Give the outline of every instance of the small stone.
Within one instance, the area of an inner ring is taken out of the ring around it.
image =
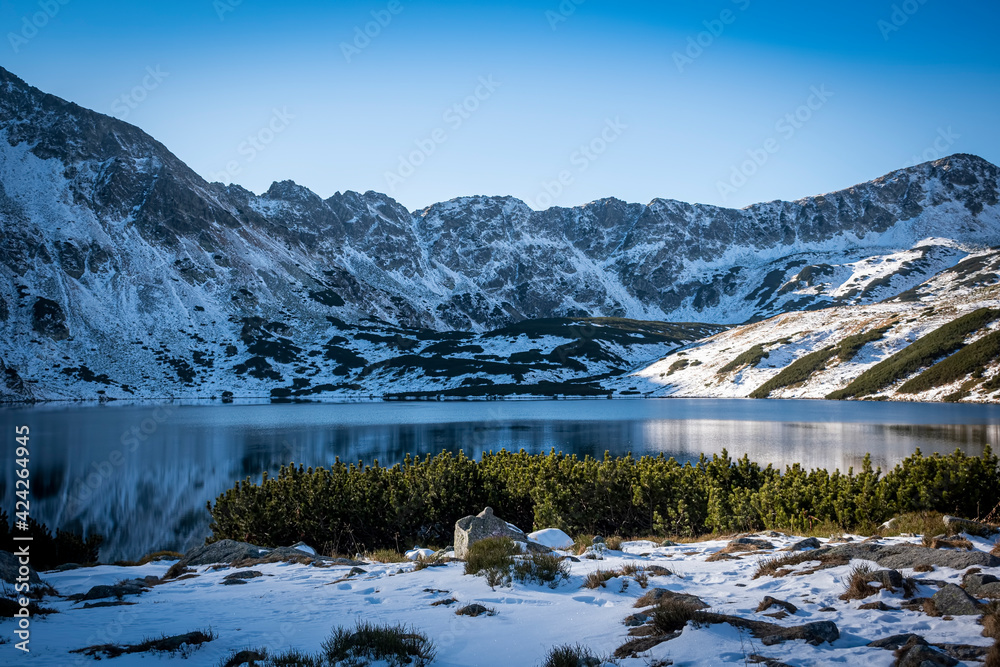
[[[474,602],[473,604],[467,605],[457,610],[455,615],[462,615],[476,617],[482,615],[488,615],[493,616],[495,612],[482,605]]]
[[[959,664],[958,660],[926,644],[914,641],[908,648],[906,644],[899,649],[897,667],[953,667]]]
[[[651,619],[651,615],[639,612],[638,613],[634,613],[626,617],[623,621],[624,625],[631,627],[641,626],[646,623]]]
[[[880,648],[888,650],[895,650],[912,641],[925,644],[927,643],[920,635],[909,633],[894,635],[873,641],[867,644],[868,647],[876,648]]]
[[[817,549],[822,546],[818,539],[814,537],[810,537],[799,541],[786,548],[787,551],[800,551],[808,549]]]
[[[975,573],[967,574],[963,577],[963,586],[966,591],[977,598],[988,598],[993,599],[1000,598],[1000,579],[992,575],[976,572]]]
[[[876,582],[881,584],[884,589],[892,591],[903,586],[903,578],[900,572],[892,569],[884,569],[869,573],[866,579],[868,583]]]
[[[752,549],[737,549],[740,550],[746,550],[757,549],[761,550],[768,549],[775,549],[774,545],[770,542],[764,539],[745,537],[740,537],[732,540],[728,543],[727,548],[732,547],[749,547]]]
[[[797,607],[792,603],[774,598],[770,596],[765,596],[756,609],[757,612],[762,612],[775,606],[779,607],[791,614],[795,614],[797,611]]]
[[[956,616],[961,615],[979,615],[981,611],[979,603],[963,589],[953,584],[947,584],[935,593],[932,597],[935,607],[939,614]]]
[[[874,602],[865,603],[860,605],[858,609],[865,610],[892,611],[898,611],[899,609],[891,607],[887,605],[883,601],[879,600]]]

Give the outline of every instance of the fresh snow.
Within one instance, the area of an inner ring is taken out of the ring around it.
[[[528,537],[535,542],[554,549],[569,549],[574,543],[573,538],[563,531],[556,528],[546,528],[528,534]]]
[[[727,543],[717,540],[663,547],[648,541],[625,542],[621,551],[603,550],[603,560],[572,561],[570,579],[557,587],[516,584],[491,590],[483,577],[464,575],[462,561],[416,570],[412,563],[366,563],[363,574],[349,575],[350,566],[321,567],[281,563],[252,566],[265,575],[236,586],[219,585],[232,568],[199,567],[195,578],[164,583],[139,596],[127,596],[130,606],[83,609],[81,604],[51,597],[43,602],[60,612],[32,620],[31,653],[23,655],[9,643],[0,646],[4,663],[60,666],[93,663],[68,650],[101,643],[135,643],[160,634],[173,635],[211,628],[218,638],[191,651],[189,661],[170,655],[129,654],[110,660],[112,665],[185,664],[215,666],[233,649],[261,646],[277,651],[294,648],[315,653],[335,625],[353,626],[357,622],[402,623],[428,635],[438,648],[434,664],[443,667],[538,665],[553,645],[581,643],[606,656],[629,639],[623,619],[638,610],[632,604],[645,592],[631,577],[615,577],[602,588],[583,588],[584,577],[597,570],[612,570],[629,563],[667,567],[673,576],[650,576],[648,586],[697,595],[718,612],[790,626],[822,620],[836,623],[841,639],[815,647],[796,640],[770,646],[728,625],[687,626],[680,637],[660,644],[637,658],[620,660],[622,667],[643,667],[665,659],[676,665],[742,664],[751,652],[793,665],[864,664],[873,667],[890,667],[894,659],[891,651],[865,647],[872,640],[913,631],[932,643],[991,644],[974,617],[935,618],[916,611],[859,610],[863,602],[881,601],[898,609],[902,594],[884,591],[862,601],[839,600],[852,566],[835,567],[804,576],[751,578],[757,563],[772,553],[744,555],[739,560],[705,561]],[[42,574],[63,596],[87,592],[92,586],[165,573],[172,563],[160,561],[136,567],[102,566]],[[902,572],[920,581],[916,596],[930,597],[937,589],[933,581],[960,583],[962,571],[940,568],[931,573]],[[765,594],[795,604],[799,612],[779,620],[755,611]],[[455,615],[457,607],[475,602],[497,610],[497,615],[472,618]],[[766,536],[778,549],[801,539],[792,536]],[[972,537],[976,550],[990,550],[991,542]],[[879,540],[886,545],[919,540],[903,537]],[[2,620],[0,632],[11,637],[13,621]],[[431,606],[434,601],[455,597],[458,604]],[[984,572],[1000,575],[1000,568],[984,568]]]

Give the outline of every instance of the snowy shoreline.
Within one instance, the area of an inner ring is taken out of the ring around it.
[[[810,560],[792,566],[789,576],[752,578],[759,564],[802,539],[796,536],[768,533],[758,535],[774,547],[706,559],[727,549],[728,540],[716,540],[664,546],[648,541],[623,542],[620,551],[606,550],[602,560],[569,559],[570,577],[556,588],[520,583],[491,590],[483,577],[466,575],[459,560],[420,569],[413,563],[364,563],[360,572],[345,564],[325,567],[299,563],[268,563],[251,566],[260,573],[241,585],[220,585],[226,576],[248,568],[201,566],[189,578],[168,580],[140,594],[124,597],[130,605],[83,608],[83,603],[50,596],[41,603],[60,612],[33,619],[32,653],[16,655],[11,643],[0,646],[6,661],[36,665],[88,664],[94,659],[67,651],[101,643],[137,643],[149,637],[212,629],[216,638],[188,651],[190,664],[219,665],[231,651],[261,646],[277,651],[291,647],[315,653],[335,625],[352,626],[358,621],[405,624],[429,636],[438,651],[433,665],[539,665],[554,645],[579,643],[606,657],[632,638],[624,620],[637,612],[636,599],[654,589],[697,596],[714,612],[791,627],[819,621],[832,621],[840,631],[835,641],[814,646],[798,639],[765,646],[749,632],[725,623],[685,627],[679,636],[615,663],[623,666],[659,664],[691,665],[742,664],[752,653],[793,665],[858,664],[887,667],[894,662],[893,651],[867,646],[870,642],[903,633],[917,633],[932,644],[992,645],[974,616],[929,616],[922,610],[902,610],[903,592],[882,589],[861,601],[839,599],[858,560],[796,576],[821,564]],[[94,586],[150,576],[163,577],[174,561],[158,561],[135,567],[101,566],[41,574],[63,596],[85,593]],[[966,569],[936,567],[929,573],[903,569],[901,575],[914,579],[913,597],[931,597],[943,584],[961,584]],[[651,572],[644,589],[636,578],[616,576],[594,589],[583,587],[588,574],[617,569],[632,563]],[[177,654],[137,653],[113,658],[112,664],[124,666],[181,659]],[[756,611],[766,595],[792,604],[797,611],[782,618]],[[473,603],[497,610],[495,615],[473,618],[454,614],[457,607]],[[966,536],[984,559],[997,540]],[[865,542],[889,546],[920,543],[918,537],[895,537]],[[3,636],[12,634],[11,620],[0,621]],[[981,567],[983,574],[1000,575],[1000,567]],[[458,604],[431,604],[452,597]],[[877,608],[861,609],[862,604],[882,602]],[[864,536],[852,536],[852,543],[860,543]]]

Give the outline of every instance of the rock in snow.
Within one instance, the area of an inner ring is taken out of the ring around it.
[[[561,530],[556,528],[547,528],[528,533],[528,538],[538,543],[553,549],[569,549],[575,542],[568,534]]]
[[[461,559],[467,559],[469,547],[476,542],[491,537],[507,537],[518,543],[523,543],[530,551],[545,551],[549,548],[532,540],[520,529],[494,515],[492,508],[486,507],[481,513],[475,516],[466,516],[456,522],[454,536],[454,547],[455,557]]]
[[[406,551],[404,555],[406,559],[413,561],[423,558],[424,559],[429,559],[435,556],[436,552],[432,549],[422,548],[418,546],[414,546],[413,550]]]

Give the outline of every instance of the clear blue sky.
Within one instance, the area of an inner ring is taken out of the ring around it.
[[[850,186],[921,159],[968,151],[1000,164],[1000,49],[995,48],[1000,5],[992,2],[926,0],[808,3],[720,0],[696,3],[660,3],[613,0],[471,3],[411,0],[327,3],[220,0],[97,3],[80,0],[0,0],[0,64],[41,89],[137,125],[161,141],[197,172],[213,180],[230,180],[261,193],[275,180],[292,179],[325,197],[345,189],[386,191],[412,210],[461,195],[514,195],[537,207],[578,205],[607,195],[645,204],[655,197],[733,206],[774,199],[791,199]]]

